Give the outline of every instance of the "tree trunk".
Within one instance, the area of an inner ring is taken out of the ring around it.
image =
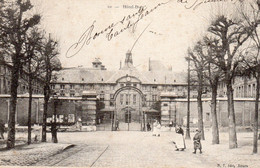
[[[235,118],[234,103],[233,99],[233,95],[232,80],[230,79],[229,78],[226,82],[227,88],[227,92],[228,106],[228,110],[229,126],[229,147],[230,149],[237,148],[237,140],[236,131]]]
[[[198,127],[201,132],[202,138],[202,140],[205,140],[203,124],[203,114],[202,99],[201,101],[202,97],[202,86],[203,85],[199,84],[200,85],[198,89],[197,106],[198,104]]]
[[[253,146],[253,153],[257,153],[257,149],[258,143],[257,145],[258,137],[258,107],[259,99],[260,81],[260,75],[258,71],[256,79],[256,92],[255,107],[254,123],[254,131]]]
[[[13,56],[17,58],[14,58],[13,60],[13,64],[11,78],[11,92],[10,105],[10,109],[8,125],[8,130],[7,147],[8,149],[16,147],[15,146],[15,122],[17,98],[17,91],[19,75],[20,64],[19,56]]]
[[[42,142],[46,142],[46,128],[47,112],[48,108],[49,94],[48,87],[46,86],[44,86],[44,106],[43,117],[42,132]]]
[[[32,104],[32,81],[31,66],[31,61],[30,59],[28,63],[29,65],[28,69],[29,73],[29,79],[28,83],[29,87],[29,98],[28,113],[28,138],[27,142],[29,146],[31,143],[31,120]]]
[[[213,84],[211,85],[212,93],[211,108],[212,124],[212,144],[219,144],[219,132],[218,128],[217,113],[217,108],[216,110],[217,104],[217,84]]]
[[[185,139],[191,139],[190,134],[190,59],[188,59],[188,79],[187,83],[188,81],[187,93],[188,91],[187,96],[187,121],[186,134]],[[176,114],[176,107],[175,109],[175,116]],[[175,118],[176,120],[176,117]],[[175,125],[176,127],[176,124]]]

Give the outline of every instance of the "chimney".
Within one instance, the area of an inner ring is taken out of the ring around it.
[[[121,59],[120,61],[120,70],[122,66],[122,64]]]

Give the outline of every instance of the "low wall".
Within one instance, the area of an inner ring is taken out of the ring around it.
[[[239,126],[252,126],[253,121],[254,117],[254,111],[255,103],[253,98],[247,98],[243,99],[235,99],[234,103],[236,118],[236,124]],[[76,122],[78,116],[82,116],[82,104],[81,100],[59,100],[60,102],[57,106],[57,115],[63,115],[63,123],[66,119],[67,122],[72,124]],[[187,99],[176,99],[170,103],[170,113],[169,120],[175,120],[173,116],[176,116],[176,123],[186,125],[187,107]],[[27,126],[28,110],[28,97],[18,96],[16,118],[17,124],[21,126]],[[32,108],[32,124],[42,124],[43,108],[43,96],[38,96],[34,95],[33,99]],[[228,121],[227,102],[226,98],[218,98],[217,105],[217,113],[218,117],[219,125],[223,127],[228,127]],[[2,120],[7,124],[8,118],[8,114],[9,108],[8,108],[10,96],[6,95],[0,95],[0,115]],[[211,123],[211,116],[210,99],[206,98],[203,101],[203,111],[204,123],[206,127],[209,127]],[[196,99],[191,99],[190,104],[190,110],[191,126],[197,127],[197,120],[198,116],[197,105]],[[52,117],[54,105],[52,101],[50,101],[48,109],[48,118]],[[259,125],[260,123],[260,114],[259,116]]]

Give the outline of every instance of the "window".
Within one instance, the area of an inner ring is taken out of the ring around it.
[[[129,96],[130,95],[126,94],[126,105],[130,104],[129,103]]]
[[[110,94],[110,106],[113,106],[113,101],[111,101],[113,98],[113,94]]]
[[[255,85],[254,83],[252,87],[254,88],[252,88],[253,92],[253,97],[257,96],[256,95],[256,90]]]
[[[134,94],[133,97],[133,104],[136,105],[136,94]]]
[[[66,95],[62,92],[61,94],[60,92],[60,96],[64,96]]]
[[[252,96],[251,89],[251,85],[248,85],[248,93],[247,91],[248,97],[250,97]]]
[[[65,85],[61,84],[60,87],[60,89],[65,89]]]
[[[210,113],[206,113],[206,121],[210,121]]]
[[[110,85],[110,90],[114,90],[114,86],[112,85]]]
[[[137,87],[137,84],[133,84],[134,87]]]
[[[157,95],[152,95],[152,100],[153,102],[157,101]]]
[[[124,87],[124,84],[120,84],[120,87]]]
[[[104,94],[102,94],[104,93],[100,94],[100,101],[104,101]]]
[[[82,83],[81,88],[83,91],[85,88],[85,87]]]
[[[153,86],[152,89],[152,91],[156,91],[157,87],[158,86]]]
[[[90,86],[91,91],[92,90],[94,89],[94,85],[92,83]]]
[[[70,89],[74,89],[74,85],[70,85]]]
[[[64,81],[64,78],[62,78],[62,81]]]
[[[144,103],[143,101],[145,107],[147,105],[146,101],[147,103],[147,95],[146,94],[142,95],[145,97],[143,97],[144,101],[143,99]]]
[[[124,94],[120,94],[120,104],[123,105]]]
[[[53,85],[55,84],[51,85],[51,89],[55,89],[55,85]]]
[[[76,95],[74,93],[70,93],[70,97],[74,97]]]

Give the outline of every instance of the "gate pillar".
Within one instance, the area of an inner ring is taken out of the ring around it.
[[[88,125],[96,125],[96,114],[97,114],[96,110],[97,102],[97,95],[95,91],[83,91],[82,96],[82,123]]]
[[[176,111],[175,107],[176,105],[176,101],[174,99],[177,97],[174,92],[163,92],[165,93],[161,93],[160,98],[161,96],[161,125],[164,126],[169,126],[170,122],[174,122],[172,123],[176,124]]]

